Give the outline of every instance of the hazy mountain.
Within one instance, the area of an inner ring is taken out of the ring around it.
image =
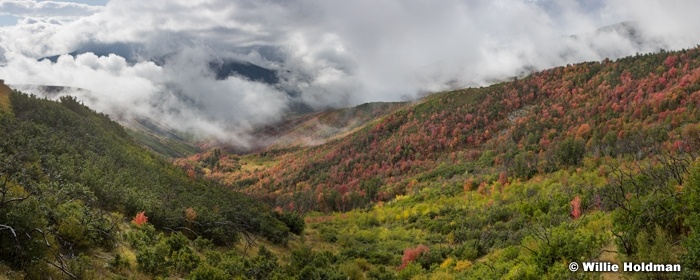
[[[172,54],[168,54],[158,57],[144,57],[142,54],[145,46],[141,44],[129,43],[118,43],[102,44],[94,43],[88,44],[73,52],[40,58],[40,61],[46,59],[55,63],[61,55],[68,55],[74,57],[87,53],[92,53],[99,57],[102,56],[116,55],[125,59],[128,63],[132,65],[138,62],[151,61],[160,66],[164,65]],[[265,68],[246,61],[242,61],[233,59],[222,58],[209,62],[209,69],[219,81],[234,75],[247,78],[253,81],[258,81],[273,85],[278,83],[278,79],[276,71],[271,69]]]

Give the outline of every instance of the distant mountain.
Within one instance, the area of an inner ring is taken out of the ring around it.
[[[372,121],[395,110],[409,103],[401,102],[378,102],[374,103],[367,103],[350,108],[338,109],[331,109],[320,112],[314,112],[289,116],[284,121],[265,126],[258,129],[253,133],[254,138],[263,140],[259,140],[258,146],[253,150],[282,149],[296,147],[301,147],[316,146],[344,136],[363,126],[368,122]]]
[[[82,47],[79,49],[69,53],[50,56],[37,59],[41,61],[45,59],[55,63],[61,55],[69,55],[75,57],[81,54],[92,53],[98,56],[106,56],[113,54],[123,57],[128,63],[133,64],[142,61],[151,61],[161,66],[167,63],[167,55],[155,57],[145,57],[141,55],[143,46],[139,44],[121,43],[101,44],[93,43]],[[209,62],[209,68],[218,80],[223,80],[231,76],[240,76],[255,81],[263,82],[272,85],[279,83],[276,71],[249,62],[232,59],[223,58]]]

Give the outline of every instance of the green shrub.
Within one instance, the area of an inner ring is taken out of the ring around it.
[[[293,233],[299,235],[302,233],[305,227],[304,217],[298,213],[290,212],[283,213],[275,213],[275,217],[284,223],[289,229]]]
[[[231,279],[231,276],[224,271],[218,268],[205,264],[200,266],[195,269],[188,275],[186,279],[191,280],[224,280]]]
[[[561,166],[574,166],[579,164],[583,158],[585,151],[585,143],[583,139],[570,137],[562,141],[558,146],[555,155],[558,161]]]

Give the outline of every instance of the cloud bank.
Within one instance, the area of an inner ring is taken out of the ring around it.
[[[0,1],[0,13],[22,18],[17,25],[0,28],[0,77],[12,84],[41,84],[80,87],[91,91],[80,96],[87,105],[121,120],[144,118],[155,120],[169,127],[244,147],[256,141],[249,136],[254,128],[280,120],[298,104],[317,109],[347,106],[373,101],[396,101],[416,98],[422,93],[467,86],[480,86],[534,69],[542,69],[571,63],[612,58],[667,49],[690,48],[700,43],[700,18],[693,13],[700,9],[698,1],[624,0],[615,1],[535,0],[450,0],[438,1],[412,0],[388,0],[384,1],[258,0],[111,0],[104,8],[75,3],[26,0]],[[279,83],[268,84],[238,75],[219,80],[210,65],[221,61],[247,62],[276,71]],[[98,56],[97,46],[120,46],[118,53]],[[89,52],[75,56],[64,55],[52,62],[38,58],[73,52],[77,50]]]

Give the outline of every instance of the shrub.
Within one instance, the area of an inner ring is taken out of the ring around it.
[[[430,251],[429,247],[428,247],[424,245],[420,245],[415,248],[409,248],[405,249],[403,255],[402,259],[402,263],[398,270],[400,270],[404,269],[410,263],[414,261],[424,253],[426,253]]]
[[[198,267],[191,272],[186,279],[191,280],[224,280],[231,279],[231,276],[224,271],[215,267],[205,264]]]
[[[578,165],[581,161],[585,153],[585,144],[583,139],[577,138],[567,138],[560,143],[556,151],[555,155],[560,165],[564,166],[567,165]]]
[[[275,217],[284,223],[289,229],[293,233],[299,235],[302,233],[305,227],[305,224],[303,216],[297,213],[279,213],[275,212]]]
[[[149,218],[145,215],[145,211],[144,211],[137,213],[135,217],[133,218],[132,223],[137,226],[140,227],[147,223],[148,219]]]

